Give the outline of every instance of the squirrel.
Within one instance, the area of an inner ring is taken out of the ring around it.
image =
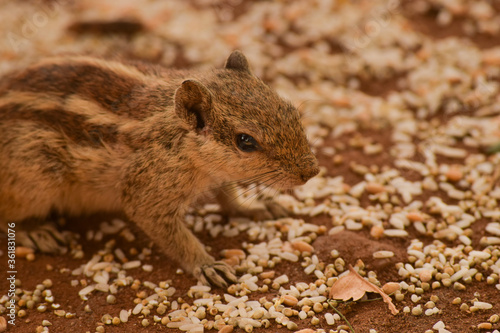
[[[234,50],[227,59],[224,68],[203,72],[167,69],[156,65],[80,56],[47,58],[24,69],[6,74],[0,81],[0,226],[14,221],[23,227],[22,221],[33,218],[43,220],[52,211],[71,216],[106,211],[122,211],[170,258],[178,262],[185,271],[194,275],[202,283],[225,287],[236,279],[233,268],[209,255],[201,243],[184,224],[184,217],[189,207],[204,189],[212,189],[223,210],[229,214],[257,215],[261,220],[286,214],[282,207],[268,200],[262,209],[243,208],[236,199],[235,182],[255,182],[278,189],[287,189],[303,184],[319,172],[318,162],[309,146],[298,110],[253,74],[243,53]],[[35,241],[35,237],[24,237],[21,244],[47,252],[54,250],[50,242]],[[52,237],[58,232],[51,230]]]

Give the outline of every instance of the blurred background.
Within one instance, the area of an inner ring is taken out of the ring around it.
[[[26,0],[22,1],[4,0],[0,4],[0,74],[43,57],[58,54],[89,54],[111,58],[138,59],[177,68],[209,68],[221,66],[231,50],[240,49],[247,55],[255,73],[274,87],[310,112],[306,120],[314,125],[335,128],[347,113],[348,118],[357,115],[361,120],[368,121],[376,114],[386,113],[389,106],[380,107],[373,104],[373,97],[388,99],[392,95],[393,107],[414,109],[422,119],[442,110],[453,112],[476,109],[491,101],[497,90],[500,60],[500,0],[424,0],[410,1],[388,0],[362,1],[330,0],[289,1],[205,0],[171,0],[167,1],[133,0],[114,1],[110,0]],[[321,131],[312,130],[311,136],[321,136]]]

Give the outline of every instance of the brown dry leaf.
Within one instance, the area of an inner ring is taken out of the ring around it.
[[[399,312],[392,302],[391,298],[378,287],[375,285],[367,281],[356,272],[350,264],[349,269],[350,273],[341,278],[333,284],[329,294],[330,298],[346,301],[352,298],[355,301],[360,299],[367,292],[375,292],[380,294],[385,302],[387,303],[392,314],[395,315]]]

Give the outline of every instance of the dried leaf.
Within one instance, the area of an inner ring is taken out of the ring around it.
[[[392,314],[395,315],[399,312],[392,302],[391,298],[378,287],[363,278],[355,271],[351,265],[349,265],[349,273],[334,283],[330,291],[330,298],[339,299],[346,301],[352,298],[355,301],[360,299],[367,292],[375,292],[380,294],[385,302],[387,303]]]

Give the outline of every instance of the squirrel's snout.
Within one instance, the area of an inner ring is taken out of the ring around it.
[[[315,176],[319,173],[319,168],[317,164],[315,164],[311,166],[303,169],[301,172],[300,176],[303,181],[306,182],[310,179]]]

